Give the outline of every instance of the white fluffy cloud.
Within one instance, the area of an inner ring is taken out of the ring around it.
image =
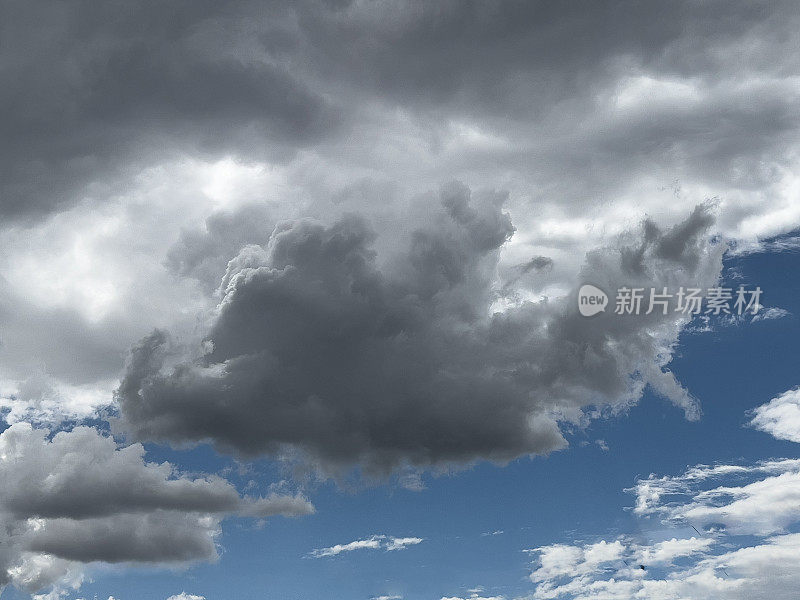
[[[800,443],[800,387],[787,391],[752,411],[752,418],[750,425],[779,439]]]
[[[782,459],[763,462],[748,466],[736,465],[697,466],[678,476],[649,477],[639,481],[633,489],[637,496],[635,513],[645,516],[653,515],[674,523],[699,527],[707,525],[722,528],[734,534],[751,535],[767,535],[785,530],[789,525],[800,520],[800,459]]]
[[[442,597],[441,600],[505,600],[505,596],[483,596],[477,593],[473,593],[465,597],[456,596],[448,597]]]
[[[635,513],[646,521],[654,539],[628,536],[586,544],[554,544],[533,549],[535,567],[530,576],[536,586],[531,598],[539,600],[662,600],[773,599],[788,600],[795,597],[800,575],[796,557],[800,551],[800,534],[791,532],[800,522],[800,460],[778,460],[749,465],[696,466],[677,476],[651,477],[638,482],[632,490],[637,498]],[[664,525],[682,536],[665,537]],[[661,521],[661,527],[654,526],[651,519]]]

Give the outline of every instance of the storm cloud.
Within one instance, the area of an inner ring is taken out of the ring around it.
[[[409,233],[405,250],[380,262],[372,248],[376,235],[362,218],[350,215],[330,225],[306,220],[279,223],[265,246],[249,245],[231,259],[220,289],[221,298],[198,360],[188,362],[175,355],[166,332],[156,331],[135,345],[117,394],[123,417],[120,427],[137,438],[181,443],[206,441],[247,455],[299,453],[327,470],[359,464],[372,473],[385,473],[401,465],[439,466],[483,459],[502,461],[529,454],[545,453],[565,446],[557,421],[580,422],[587,406],[621,407],[638,399],[646,383],[681,407],[691,419],[699,415],[696,402],[665,369],[670,348],[685,318],[681,315],[640,315],[626,318],[608,313],[590,321],[577,313],[574,295],[560,301],[521,302],[499,313],[491,309],[499,296],[493,284],[499,251],[514,230],[500,194],[472,195],[461,183],[442,189],[439,209]],[[646,222],[641,233],[619,240],[619,246],[590,253],[582,275],[609,291],[625,285],[712,285],[718,276],[722,249],[709,244],[705,234],[712,221],[709,206],[700,206],[682,223],[665,232]]]

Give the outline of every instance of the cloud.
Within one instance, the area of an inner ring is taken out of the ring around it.
[[[790,234],[766,240],[746,243],[734,244],[731,250],[731,256],[747,255],[770,252],[772,253],[791,252],[796,252],[800,250],[800,236]]]
[[[289,495],[278,494],[274,492],[265,497],[253,498],[247,498],[240,509],[238,514],[248,517],[263,518],[277,515],[286,516],[298,516],[314,514],[315,510],[314,505],[303,496],[299,494],[293,496]]]
[[[750,426],[770,434],[779,439],[800,443],[800,389],[796,388],[787,391],[773,399],[769,402],[756,408],[751,411],[751,417]]]
[[[166,600],[205,600],[205,597],[203,596],[189,594],[182,592],[183,593],[171,596]]]
[[[633,489],[637,497],[635,512],[640,515],[656,515],[673,523],[697,526],[714,526],[739,535],[768,535],[785,531],[787,527],[800,519],[800,459],[780,459],[748,465],[699,465],[678,476],[649,477],[638,481]],[[737,485],[721,485],[722,481],[734,479]]]
[[[331,472],[359,463],[369,473],[384,473],[404,465],[425,466],[464,463],[480,459],[501,461],[560,448],[565,444],[556,420],[581,421],[586,405],[621,407],[637,400],[646,383],[678,405],[693,419],[698,413],[696,402],[665,369],[675,338],[685,320],[682,316],[653,314],[624,319],[609,314],[590,321],[577,314],[571,296],[554,301],[523,302],[493,314],[497,293],[492,284],[500,249],[514,231],[500,194],[474,195],[461,184],[443,188],[439,208],[426,208],[423,221],[410,230],[400,250],[379,259],[373,249],[377,235],[362,218],[350,215],[328,225],[307,220],[279,223],[266,245],[249,245],[230,261],[220,289],[221,299],[205,338],[205,356],[189,362],[174,353],[167,332],[156,331],[134,347],[117,395],[123,417],[120,427],[138,439],[189,442],[212,441],[219,448],[248,454],[298,455]],[[710,206],[697,207],[683,223],[664,232],[648,221],[642,234],[630,233],[614,246],[589,253],[582,274],[607,290],[633,284],[710,286],[719,275],[721,247],[708,245],[705,236],[711,221]]]
[[[276,222],[312,217],[329,226],[348,212],[362,216],[374,231],[378,271],[392,276],[382,257],[403,252],[409,232],[424,222],[405,211],[410,200],[454,178],[477,190],[504,189],[517,234],[502,246],[492,279],[501,296],[495,305],[563,296],[571,287],[587,253],[612,247],[617,236],[648,215],[665,227],[676,224],[704,197],[719,197],[713,232],[746,244],[798,227],[800,219],[796,201],[798,93],[791,72],[798,64],[790,41],[799,21],[795,5],[780,1],[755,11],[745,2],[725,6],[732,18],[720,20],[716,7],[686,2],[668,14],[654,4],[623,10],[612,4],[584,7],[528,5],[512,1],[486,5],[362,2],[261,3],[244,0],[218,5],[207,2],[152,3],[101,15],[81,4],[11,2],[0,33],[9,45],[0,102],[2,213],[0,265],[0,394],[12,420],[56,421],[95,416],[122,369],[125,349],[157,326],[185,341],[208,313],[228,261],[249,245],[264,246]],[[537,417],[541,443],[516,438],[499,451],[500,458],[558,447],[560,440],[546,417]],[[392,447],[384,461],[369,449],[370,461],[390,464],[409,453]],[[654,373],[663,391],[680,396],[675,383]],[[423,463],[450,460],[435,447]],[[287,440],[288,446],[308,446],[305,440]],[[665,244],[657,252],[673,258]],[[452,458],[464,462],[475,451]]]
[[[753,322],[765,320],[771,320],[783,318],[791,314],[787,310],[777,307],[770,307],[763,311],[759,311],[752,319]]]
[[[202,229],[184,229],[181,233],[180,239],[171,247],[167,255],[167,264],[170,270],[181,276],[189,276],[200,281],[209,289],[213,291],[217,286],[225,273],[230,258],[234,256],[244,247],[265,242],[269,235],[272,220],[266,207],[258,204],[251,204],[240,207],[234,211],[226,211],[215,213],[208,217]]]
[[[465,597],[458,597],[454,596],[452,597],[442,597],[441,600],[505,600],[505,596],[482,596],[476,593],[475,593]]]
[[[356,540],[345,544],[337,544],[333,546],[314,550],[309,555],[316,558],[335,556],[344,552],[349,552],[361,549],[377,549],[381,547],[381,543],[384,536],[372,536],[372,537],[360,540]]]
[[[410,537],[398,538],[390,537],[384,548],[388,551],[401,550],[408,548],[408,546],[417,545],[425,541],[421,538],[417,537]]]
[[[185,564],[201,560],[214,560],[218,557],[216,544],[222,519],[238,514],[255,517],[278,515],[294,516],[313,512],[313,506],[301,496],[281,496],[273,493],[265,498],[242,497],[230,483],[217,476],[191,478],[177,473],[171,464],[146,463],[144,448],[138,444],[122,447],[93,428],[81,427],[53,434],[25,423],[16,423],[0,434],[0,477],[5,482],[0,494],[0,522],[3,526],[3,549],[0,553],[0,579],[33,592],[52,585],[78,588],[82,580],[83,565],[97,563]]]
[[[718,275],[720,250],[704,243],[716,232],[758,251],[795,251],[797,235],[762,240],[797,228],[798,108],[794,38],[800,16],[793,2],[726,3],[722,20],[718,3],[551,5],[517,3],[325,2],[178,2],[96,6],[19,0],[8,2],[0,33],[5,45],[0,104],[0,409],[7,423],[51,423],[97,416],[116,386],[125,428],[137,437],[181,444],[210,441],[223,451],[307,461],[330,473],[359,464],[371,473],[404,472],[403,485],[417,490],[420,470],[548,452],[565,446],[559,423],[575,424],[631,406],[647,384],[697,419],[700,405],[667,369],[682,321],[676,317],[587,322],[574,315],[570,290],[587,278],[612,291],[616,285],[711,284]],[[92,506],[77,492],[31,499],[54,531],[81,537],[73,522],[100,536],[122,505],[120,527],[142,518],[145,532],[162,516],[182,513],[186,490],[203,489],[193,503],[232,503],[212,516],[310,512],[303,497],[233,499],[222,483],[170,475],[165,482],[134,469],[148,491],[121,499],[106,489]],[[19,578],[33,582],[72,572],[74,564],[32,552]],[[198,532],[206,555],[215,525],[177,518],[173,526]],[[477,191],[450,189],[437,201],[427,190],[455,178]],[[75,557],[84,553],[42,533],[38,543]],[[9,519],[18,520],[25,497],[9,492]],[[705,197],[718,197],[714,223],[707,205],[684,217]],[[136,342],[122,382],[123,354]]]
[[[209,3],[180,2],[167,7],[136,6],[121,16],[113,10],[103,17],[78,4],[67,9],[52,3],[35,6],[19,1],[9,7],[9,18],[2,35],[10,43],[9,72],[5,75],[19,82],[13,90],[7,89],[1,97],[3,141],[3,217],[20,218],[72,205],[85,193],[102,195],[125,185],[131,173],[188,152],[221,157],[229,153],[282,159],[337,127],[337,109],[291,74],[287,64],[262,60],[263,54],[244,61],[242,37],[225,34],[229,27],[240,28],[252,14],[243,1],[226,11]],[[35,52],[27,52],[28,43],[39,49]]]
[[[336,556],[342,553],[350,552],[363,549],[382,549],[386,551],[404,550],[409,546],[420,544],[424,541],[422,538],[414,537],[409,537],[399,538],[383,535],[373,535],[368,538],[357,540],[344,544],[337,544],[333,546],[324,548],[316,549],[309,553],[309,557],[318,558]]]
[[[661,519],[661,527],[643,521],[642,534],[591,543],[553,544],[531,550],[535,557],[531,580],[536,586],[531,599],[606,600],[640,598],[690,598],[694,600],[792,598],[800,579],[800,570],[794,557],[800,549],[800,534],[792,532],[800,521],[797,505],[797,461],[779,460],[747,465],[696,466],[677,476],[652,476],[637,483],[633,490],[637,497],[636,514],[647,519],[654,517]],[[692,532],[669,537],[670,527],[673,532]]]
[[[510,1],[487,6],[445,2],[433,7],[413,0],[399,3],[254,2],[146,4],[120,15],[97,15],[82,5],[12,3],[4,37],[10,41],[8,78],[17,84],[2,94],[6,215],[29,216],[64,207],[88,195],[99,199],[115,192],[143,169],[178,155],[222,157],[231,154],[244,161],[310,161],[362,174],[383,173],[409,181],[434,177],[504,173],[523,190],[538,182],[536,195],[548,197],[556,184],[569,204],[579,209],[599,198],[619,197],[631,186],[684,179],[682,189],[723,187],[741,195],[762,185],[774,196],[730,207],[730,222],[749,217],[770,219],[786,205],[767,207],[781,191],[793,147],[797,96],[790,74],[796,62],[789,39],[798,22],[794,5],[779,1],[755,12],[745,1],[725,5],[731,19],[719,20],[716,7],[681,1],[674,12],[650,3],[631,10],[610,3],[587,7],[533,5]]]

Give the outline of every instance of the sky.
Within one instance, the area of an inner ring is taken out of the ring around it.
[[[509,2],[314,1],[28,2],[0,1],[0,599],[5,600],[246,600],[250,599],[441,600],[791,599],[800,580],[800,378],[797,374],[800,303],[800,53],[800,11],[794,2]]]

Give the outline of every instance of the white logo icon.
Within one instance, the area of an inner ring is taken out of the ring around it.
[[[608,303],[608,296],[603,290],[595,286],[589,284],[585,284],[579,289],[578,298],[578,306],[580,314],[586,317],[592,316],[605,310]]]

